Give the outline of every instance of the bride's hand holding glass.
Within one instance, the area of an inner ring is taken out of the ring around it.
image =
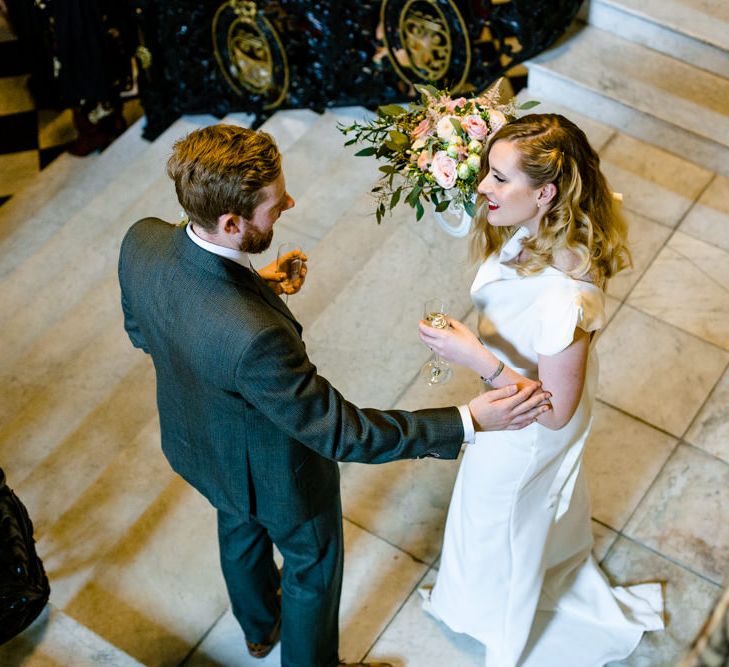
[[[484,358],[485,354],[489,354],[478,339],[467,326],[455,319],[447,317],[448,326],[444,328],[433,328],[426,320],[421,320],[418,327],[420,340],[441,358],[448,362],[455,363],[476,370]]]

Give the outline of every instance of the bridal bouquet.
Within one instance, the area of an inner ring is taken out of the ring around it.
[[[453,98],[431,86],[415,85],[421,101],[409,104],[407,108],[394,104],[378,107],[376,118],[367,123],[338,127],[346,135],[354,135],[345,144],[363,143],[370,144],[354,155],[384,158],[385,162],[379,169],[384,175],[372,189],[377,201],[375,213],[378,222],[402,200],[415,209],[418,221],[424,215],[424,203],[431,203],[438,214],[451,206],[457,210],[464,209],[472,218],[475,212],[475,197],[480,167],[480,154],[488,137],[516,115],[517,108],[513,100],[500,105],[498,84],[479,96]],[[518,109],[527,109],[539,103],[526,101]]]

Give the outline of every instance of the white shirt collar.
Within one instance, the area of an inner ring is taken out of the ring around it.
[[[189,237],[194,243],[203,249],[214,254],[227,258],[248,269],[252,268],[248,253],[231,248],[218,245],[210,242],[201,238],[195,234],[192,228],[192,224],[188,223],[186,226],[186,230]]]

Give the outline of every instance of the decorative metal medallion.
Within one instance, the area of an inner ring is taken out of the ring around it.
[[[280,105],[286,97],[289,86],[289,69],[285,51],[277,32],[254,2],[249,0],[229,0],[218,8],[212,22],[213,47],[218,64],[231,88],[242,97],[246,97],[251,93],[261,96],[264,101],[264,109],[272,109]]]
[[[408,83],[432,83],[455,92],[464,84],[469,74],[471,51],[467,27],[461,13],[453,0],[382,0],[381,19],[384,30],[384,40],[388,55],[397,74]]]

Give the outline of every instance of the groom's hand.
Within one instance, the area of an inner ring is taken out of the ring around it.
[[[517,390],[516,385],[510,385],[499,389],[488,391],[472,399],[468,405],[476,431],[514,430],[520,429],[534,422],[538,416],[551,409],[549,402],[550,394],[541,389],[541,384],[537,382],[529,382],[521,390]]]

